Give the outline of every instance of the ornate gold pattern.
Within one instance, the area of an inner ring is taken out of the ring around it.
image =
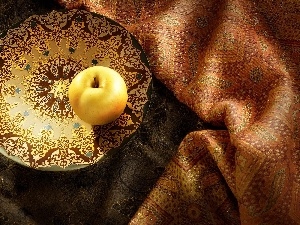
[[[116,23],[102,16],[93,14],[82,10],[71,10],[66,12],[60,12],[54,11],[47,15],[33,16],[24,21],[19,27],[9,30],[6,36],[0,40],[1,50],[0,54],[1,66],[0,87],[1,91],[0,100],[0,116],[1,120],[0,135],[0,145],[10,155],[19,157],[27,166],[38,168],[56,166],[63,168],[73,165],[88,165],[96,162],[110,150],[117,147],[134,132],[142,121],[144,106],[148,99],[147,93],[151,80],[151,75],[141,48],[130,34],[122,27]],[[92,126],[81,121],[74,113],[69,103],[67,92],[68,86],[76,74],[82,70],[93,65],[108,66],[118,71],[125,80],[128,90],[129,97],[127,106],[124,112],[115,122],[102,126]]]

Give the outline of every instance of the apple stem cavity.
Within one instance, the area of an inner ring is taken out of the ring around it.
[[[93,88],[99,88],[99,81],[95,76],[94,79]]]

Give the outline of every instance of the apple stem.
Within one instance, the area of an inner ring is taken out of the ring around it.
[[[95,76],[94,78],[94,82],[93,86],[94,88],[98,88],[99,86],[99,82],[96,78]]]

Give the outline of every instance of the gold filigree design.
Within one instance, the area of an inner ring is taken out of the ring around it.
[[[1,120],[0,135],[0,147],[4,148],[8,155],[19,157],[26,165],[36,168],[58,166],[62,169],[74,165],[87,165],[97,162],[110,150],[119,146],[137,129],[143,118],[144,105],[148,100],[147,92],[151,81],[151,74],[141,48],[127,31],[118,24],[102,16],[93,14],[82,10],[71,10],[66,12],[60,12],[54,11],[47,15],[35,15],[24,21],[19,27],[9,30],[4,38],[0,39],[1,50],[0,57],[2,66],[0,70],[0,116]],[[128,88],[129,100],[123,114],[112,123],[102,126],[92,126],[80,120],[75,114],[70,106],[67,94],[68,87],[74,76],[84,69],[96,65],[108,66],[119,72],[124,79]]]
[[[61,100],[62,101],[65,96],[66,98],[68,90],[69,82],[65,80],[57,80],[59,81],[54,81],[53,86],[51,89],[52,90],[48,93],[52,93],[54,96],[54,98],[57,98]]]

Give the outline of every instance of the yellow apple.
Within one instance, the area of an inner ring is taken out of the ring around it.
[[[69,86],[68,94],[70,103],[76,115],[82,120],[92,125],[103,125],[111,122],[117,119],[123,112],[126,106],[128,98],[127,89],[125,82],[121,75],[116,71],[110,68],[101,66],[93,66],[82,71],[76,75]]]

